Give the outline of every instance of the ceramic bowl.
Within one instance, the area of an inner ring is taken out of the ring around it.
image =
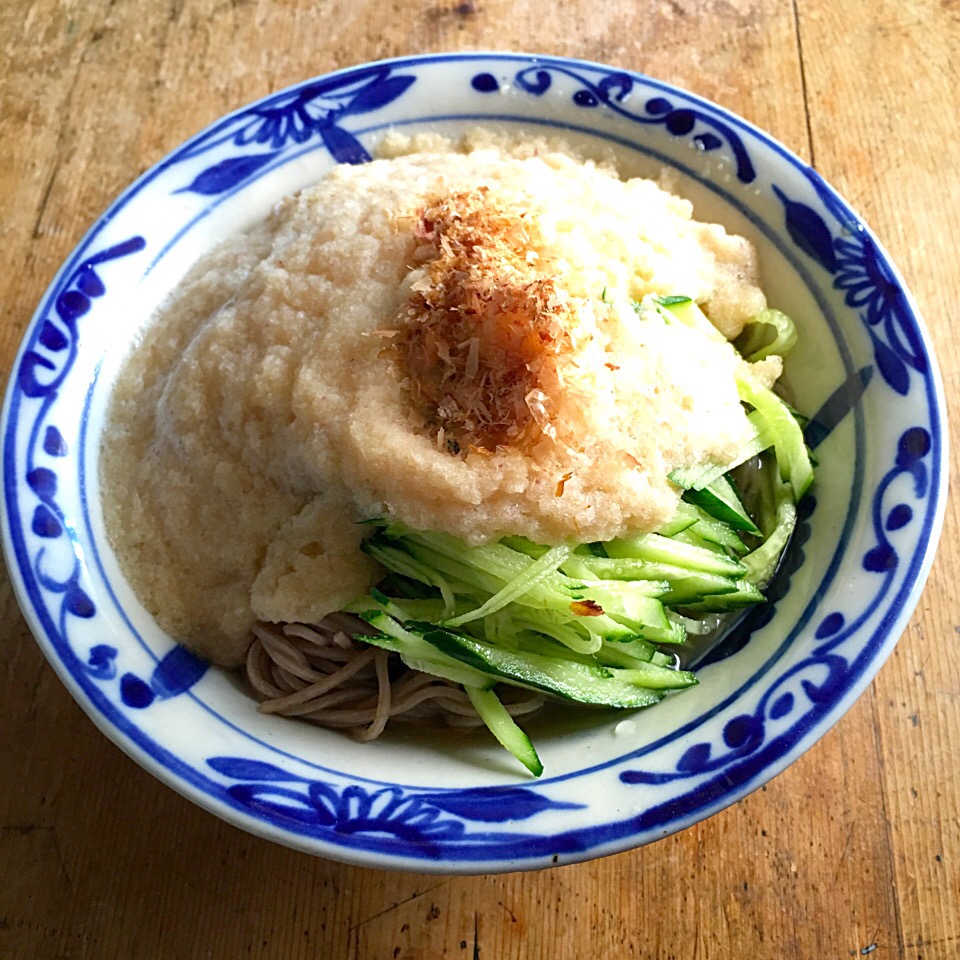
[[[896,269],[862,220],[811,168],[766,134],[710,102],[641,75],[587,62],[514,54],[452,54],[401,59],[357,67],[308,81],[224,117],[176,150],[132,185],[99,219],[61,269],[29,326],[10,381],[3,418],[3,544],[16,592],[32,631],[66,686],[104,733],[161,780],[218,816],[260,836],[315,854],[362,865],[455,873],[530,869],[605,855],[652,841],[707,817],[763,784],[815,743],[849,708],[890,653],[915,606],[933,555],[944,507],[946,448],[942,389],[923,325]],[[260,220],[278,199],[315,181],[334,164],[366,161],[387,131],[437,131],[454,137],[480,124],[565,137],[590,149],[614,148],[629,173],[670,173],[675,190],[692,199],[698,219],[717,220],[757,243],[768,300],[797,319],[801,339],[787,366],[795,406],[812,416],[805,434],[820,463],[814,495],[803,502],[797,534],[767,604],[751,612],[702,660],[699,686],[634,716],[586,713],[533,730],[547,773],[532,781],[489,736],[396,730],[367,746],[301,722],[260,715],[238,678],[194,659],[159,630],[129,590],[104,534],[97,471],[99,441],[111,383],[134,338],[191,263],[220,239]]]

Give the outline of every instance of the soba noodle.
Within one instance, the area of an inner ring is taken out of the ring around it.
[[[405,667],[395,654],[357,642],[351,636],[371,632],[367,624],[347,614],[334,614],[315,624],[257,624],[246,661],[246,676],[260,702],[260,712],[309,720],[325,727],[347,729],[358,741],[371,741],[382,733],[388,720],[419,721],[433,717],[457,728],[479,727],[483,724],[460,685]],[[506,687],[501,698],[508,712],[514,717],[538,711],[545,699],[538,694]]]

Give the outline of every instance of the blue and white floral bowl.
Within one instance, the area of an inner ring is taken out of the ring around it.
[[[511,54],[455,54],[394,60],[313,79],[227,116],[179,148],[130,187],[96,223],[60,271],[28,330],[8,388],[3,423],[3,544],[20,603],[42,649],[74,696],[106,734],[160,779],[215,814],[254,833],[315,854],[364,865],[457,873],[529,869],[601,856],[655,840],[712,814],[760,786],[817,741],[852,704],[890,653],[916,603],[934,553],[947,493],[943,390],[921,321],[896,270],[862,221],[814,171],[765,134],[713,104],[645,77],[586,62]],[[386,131],[438,131],[455,136],[483,123],[614,147],[635,172],[669,170],[702,219],[716,219],[758,243],[768,298],[797,319],[802,337],[787,370],[797,408],[814,415],[806,434],[820,461],[817,481],[770,604],[751,613],[700,666],[700,686],[633,716],[588,713],[534,733],[547,773],[536,783],[526,778],[490,737],[398,731],[364,747],[337,733],[258,713],[240,681],[193,658],[159,630],[128,589],[104,536],[97,475],[99,438],[111,382],[134,337],[189,265],[218,240],[261,219],[278,199],[311,183],[335,162],[365,162]]]

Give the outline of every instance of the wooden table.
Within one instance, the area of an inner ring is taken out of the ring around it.
[[[954,500],[930,583],[892,660],[836,729],[772,783],[721,815],[655,845],[595,862],[531,874],[448,879],[346,867],[276,847],[220,822],[160,785],[99,734],[53,675],[23,624],[5,581],[0,592],[0,958],[30,958],[412,958],[839,958],[866,956],[945,960],[960,957],[960,645],[958,518]],[[437,50],[515,49],[586,57],[649,73],[712,98],[772,132],[831,180],[880,234],[909,281],[931,330],[951,401],[960,385],[960,362],[949,329],[960,301],[960,136],[960,5],[954,0],[564,0],[391,0],[5,0],[0,11],[0,42],[4,49],[0,98],[0,365],[6,373],[24,328],[57,267],[106,204],[141,171],[221,113],[299,79],[370,59]]]

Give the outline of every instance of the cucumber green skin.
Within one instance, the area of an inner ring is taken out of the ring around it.
[[[608,553],[612,559],[629,559],[646,561],[651,564],[664,564],[673,565],[692,571],[737,577],[743,575],[743,567],[738,561],[712,549],[695,546],[656,534],[643,534],[634,538],[613,540],[607,544]]]
[[[711,549],[727,550],[739,556],[750,551],[731,526],[712,517],[700,508],[682,499],[677,508],[678,515],[690,515],[694,522],[684,529],[670,536],[683,542],[692,542]]]
[[[359,615],[383,633],[376,635],[358,635],[354,639],[397,653],[409,667],[453,682],[489,690],[495,685],[496,679],[490,677],[487,671],[478,670],[454,658],[445,656],[418,636],[404,629],[391,617],[383,611],[371,610]]]
[[[683,607],[684,614],[717,613],[723,613],[737,610],[762,603],[765,599],[757,586],[744,580],[740,582],[735,590],[728,593],[706,596],[696,603],[692,603]]]
[[[640,708],[659,701],[663,695],[662,691],[634,685],[618,678],[619,669],[558,659],[534,653],[522,653],[503,650],[451,631],[440,629],[431,624],[411,624],[407,628],[422,634],[424,639],[443,653],[475,668],[527,687],[531,687],[567,699],[582,703],[623,708]],[[662,669],[675,677],[674,688],[688,686],[697,682],[691,673]]]
[[[686,501],[699,507],[712,517],[735,529],[755,535],[760,535],[761,531],[749,516],[728,481],[721,477],[710,485],[699,490],[686,490],[683,495]]]
[[[748,374],[737,373],[737,382],[741,400],[750,404],[767,423],[771,433],[782,480],[791,485],[795,503],[799,502],[808,491],[813,482],[813,470],[801,427],[784,402],[771,390],[765,387]]]
[[[499,742],[537,778],[543,773],[543,765],[529,736],[518,726],[492,690],[481,690],[466,685],[465,690],[472,704],[487,727]]]

